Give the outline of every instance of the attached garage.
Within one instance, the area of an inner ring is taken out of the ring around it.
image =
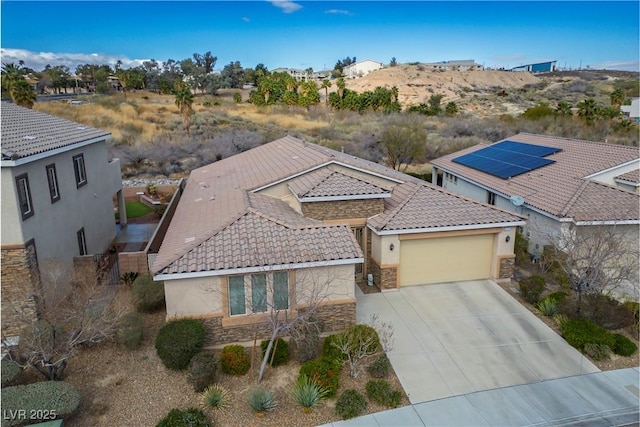
[[[480,279],[486,279],[491,277],[491,265],[494,254],[494,234],[477,234],[473,235],[400,240],[400,255],[399,282],[400,286]]]

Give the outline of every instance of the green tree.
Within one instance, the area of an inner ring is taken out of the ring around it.
[[[190,136],[191,116],[193,112],[192,106],[194,99],[194,97],[189,86],[181,80],[178,80],[175,85],[174,89],[175,93],[175,103],[178,108],[183,120],[183,124],[188,136]]]
[[[337,79],[336,84],[336,85],[338,89],[338,94],[340,98],[344,98],[344,94],[346,86],[345,80],[341,77]]]
[[[459,111],[458,105],[453,101],[451,101],[446,104],[445,109],[445,115],[451,117],[456,115]]]
[[[429,99],[428,101],[429,107],[429,114],[427,115],[435,116],[440,115],[442,112],[441,102],[444,97],[444,95],[438,94],[432,94]]]
[[[619,87],[618,87],[610,94],[611,106],[619,109],[620,107],[623,103],[625,99],[625,94],[623,89]]]
[[[395,57],[392,57],[390,63],[390,67],[393,67],[397,66],[397,62]]]
[[[245,80],[244,70],[241,65],[240,61],[231,62],[224,67],[220,74],[222,87],[227,88],[242,88]]]
[[[525,118],[531,120],[539,120],[545,117],[555,115],[555,110],[551,108],[547,103],[541,103],[533,107],[528,108],[521,116]]]
[[[328,79],[324,79],[322,82],[321,86],[325,91],[325,105],[328,105],[329,96],[328,95],[328,90],[332,85],[331,81]]]
[[[559,102],[555,110],[556,115],[564,117],[568,117],[573,115],[572,110],[572,105],[565,101],[560,101],[562,102]]]
[[[308,108],[309,106],[318,104],[320,101],[320,96],[316,82],[308,79],[300,84],[300,92],[298,98],[298,105]]]
[[[2,64],[1,71],[2,78],[1,81],[2,90],[3,89],[10,92],[14,84],[21,80],[24,80],[24,70],[21,66],[14,63],[8,63]]]
[[[424,153],[427,139],[427,131],[418,116],[413,114],[406,115],[392,115],[384,122],[380,142],[384,148],[386,165],[391,168],[404,171],[413,162],[421,157]]]
[[[578,103],[578,116],[583,117],[587,124],[590,125],[594,123],[598,119],[600,115],[600,108],[596,102],[596,101],[591,98],[588,98]]]
[[[202,55],[197,53],[193,53],[193,59],[198,67],[203,68],[205,74],[211,74],[215,65],[217,61],[217,57],[213,56],[209,50]]]
[[[24,79],[22,79],[13,84],[10,92],[13,102],[17,105],[22,106],[28,108],[32,108],[36,100],[36,95],[33,86]]]

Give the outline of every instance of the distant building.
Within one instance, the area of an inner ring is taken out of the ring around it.
[[[528,72],[533,73],[548,72],[552,72],[556,70],[556,61],[550,61],[546,62],[522,65],[517,67],[512,68],[511,71],[516,72]]]
[[[473,59],[467,60],[459,60],[443,61],[432,63],[426,63],[420,64],[427,68],[432,70],[453,71],[471,71],[482,70],[485,68],[481,65],[476,63]]]
[[[620,109],[624,117],[635,122],[640,122],[640,98],[633,98],[630,105],[621,105]]]
[[[365,76],[371,72],[383,68],[384,64],[376,61],[370,60],[364,60],[353,63],[343,68],[343,76],[347,78],[356,78]]]
[[[327,70],[319,71],[313,71],[310,73],[306,70],[297,69],[293,68],[276,68],[270,72],[275,72],[286,73],[294,78],[299,81],[304,81],[309,80],[318,81],[330,78],[331,72]]]

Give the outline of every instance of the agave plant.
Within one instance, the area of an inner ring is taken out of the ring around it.
[[[294,401],[300,405],[306,410],[310,410],[316,407],[320,400],[327,396],[328,390],[310,379],[305,375],[301,375],[298,380],[293,390],[292,395]]]
[[[264,413],[274,409],[277,405],[273,392],[270,391],[260,386],[256,386],[249,391],[248,396],[248,402],[252,409],[257,413]]]
[[[544,315],[548,317],[553,317],[558,314],[558,310],[556,302],[548,297],[538,302],[537,307],[540,312]]]
[[[204,407],[209,407],[215,409],[221,409],[226,407],[227,405],[229,394],[227,390],[222,387],[218,385],[213,385],[208,387],[205,391],[201,393],[201,400]]]

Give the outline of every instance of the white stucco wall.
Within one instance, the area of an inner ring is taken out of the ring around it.
[[[607,184],[613,186],[621,186],[614,179],[615,177],[640,168],[640,162],[636,161],[626,165],[620,166],[615,168],[598,174],[591,177],[590,179]]]
[[[218,276],[212,276],[210,277],[186,279],[168,280],[164,280],[165,296],[167,313],[167,317],[206,315],[216,313],[220,313],[222,310],[221,298],[222,300],[222,290],[221,288],[222,278]]]
[[[355,298],[355,268],[353,264],[346,265],[319,267],[295,270],[295,284],[297,304],[305,304],[311,301],[318,301],[318,294],[320,297],[320,301],[341,300]]]
[[[379,266],[390,265],[396,265],[400,263],[400,241],[398,235],[378,235],[371,231],[371,257]],[[393,243],[394,248],[392,251],[390,248]]]

